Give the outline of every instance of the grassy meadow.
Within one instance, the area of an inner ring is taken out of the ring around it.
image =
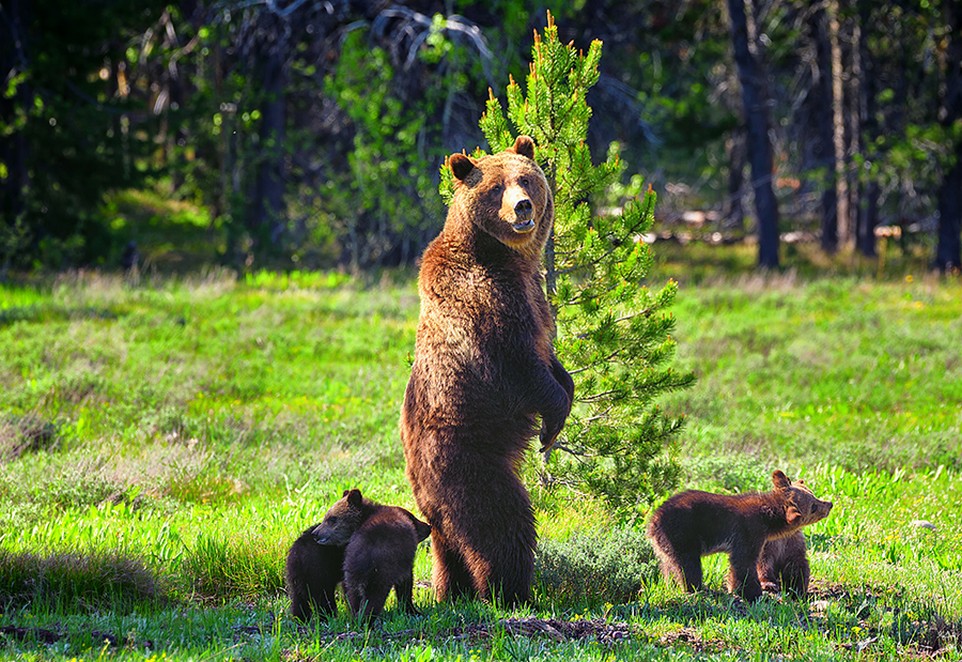
[[[909,271],[878,279],[855,269],[830,271],[831,276],[690,274],[668,253],[651,282],[674,276],[683,283],[675,308],[680,365],[696,371],[696,386],[664,398],[663,406],[688,418],[677,449],[686,487],[732,492],[767,488],[773,468],[804,479],[818,495],[836,502],[830,517],[807,530],[814,586],[808,601],[769,596],[750,606],[722,592],[725,557],[706,558],[707,592],[687,596],[660,580],[640,523],[618,524],[592,499],[531,484],[541,541],[534,603],[514,611],[483,603],[433,604],[428,551],[423,545],[415,562],[417,618],[392,612],[368,629],[345,616],[301,626],[285,615],[283,568],[287,548],[347,487],[359,487],[373,499],[414,509],[396,427],[413,348],[418,302],[412,274],[398,273],[370,282],[335,274],[260,274],[238,279],[225,272],[136,282],[89,272],[0,289],[0,657],[33,660],[85,658],[326,660],[827,659],[962,658],[962,282]]]

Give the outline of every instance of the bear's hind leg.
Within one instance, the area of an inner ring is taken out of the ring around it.
[[[468,566],[472,572],[475,591],[483,600],[495,600],[506,606],[512,606],[528,601],[530,597],[530,590],[533,578],[533,555],[523,545],[513,549],[503,548],[497,550],[485,549],[487,559],[473,551],[468,554]]]
[[[390,588],[376,581],[356,581],[352,578],[346,577],[344,584],[346,597],[352,613],[356,617],[368,619],[376,617],[382,613]]]
[[[416,615],[420,614],[413,604],[413,573],[411,573],[396,583],[394,587],[396,600],[400,608],[409,614]]]
[[[434,560],[432,578],[437,601],[455,600],[464,597],[474,597],[474,590],[471,576],[462,556],[440,532],[437,527],[432,527],[431,538],[431,547]]]

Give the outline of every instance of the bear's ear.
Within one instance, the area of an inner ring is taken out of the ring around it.
[[[360,490],[356,489],[352,489],[345,493],[348,499],[348,504],[353,507],[361,507],[362,503],[362,496]]]
[[[413,520],[416,532],[416,535],[419,542],[425,539],[430,535],[431,527],[430,525],[415,518]]]
[[[476,168],[475,164],[467,155],[460,153],[456,153],[449,156],[448,163],[456,179],[463,182],[467,176]]]
[[[780,470],[775,470],[772,475],[772,481],[774,486],[779,489],[786,489],[791,486],[791,482],[784,473]]]
[[[524,135],[519,135],[516,140],[513,146],[507,150],[534,160],[534,142],[531,137]]]
[[[791,528],[797,526],[802,518],[802,515],[798,509],[793,505],[789,505],[786,510],[786,521]]]

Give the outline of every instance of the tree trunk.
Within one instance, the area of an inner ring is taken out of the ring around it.
[[[830,0],[827,8],[828,30],[831,54],[832,113],[833,119],[833,137],[836,202],[836,219],[839,245],[847,242],[851,233],[851,226],[848,183],[846,169],[845,124],[842,51],[839,37],[838,8],[836,0]]]
[[[956,137],[954,148],[955,163],[947,172],[939,191],[939,224],[935,266],[943,272],[956,270],[962,267],[962,248],[960,244],[960,232],[962,228],[962,138]],[[949,29],[947,37],[949,41],[946,59],[946,80],[942,122],[945,126],[950,127],[962,120],[962,9],[954,2],[946,2],[944,6]]]
[[[827,253],[832,254],[838,250],[838,215],[834,137],[834,91],[832,73],[832,55],[831,40],[829,34],[828,15],[824,4],[820,4],[813,10],[810,25],[813,41],[815,45],[817,78],[813,90],[815,98],[816,145],[813,150],[816,161],[820,168],[825,171],[821,183],[821,214],[820,241],[822,249]]]
[[[738,130],[732,134],[726,142],[726,153],[729,166],[728,187],[728,198],[723,221],[724,228],[742,230],[744,226],[743,191],[745,162],[746,160],[744,135]]]
[[[277,46],[267,45],[271,52],[265,57],[261,72],[261,92],[262,96],[260,125],[258,130],[259,144],[253,195],[248,218],[248,227],[253,243],[253,250],[257,257],[270,252],[277,247],[284,230],[284,180],[286,109],[284,92],[286,79],[285,72],[285,61],[286,49]]]
[[[859,113],[863,152],[870,167],[875,158],[874,145],[879,131],[877,117],[877,84],[875,76],[874,63],[868,46],[872,4],[870,0],[859,0],[858,7],[860,32],[858,41],[859,63]],[[864,256],[873,257],[877,255],[875,229],[878,224],[878,205],[880,193],[878,181],[868,169],[858,178],[862,185],[856,241],[857,248]]]
[[[742,92],[746,129],[746,143],[751,172],[758,226],[759,251],[758,264],[764,268],[777,268],[779,264],[779,236],[778,232],[779,210],[772,183],[773,165],[772,152],[769,134],[770,122],[768,114],[769,98],[766,81],[766,75],[760,61],[750,46],[748,19],[746,12],[746,2],[752,10],[751,14],[754,18],[754,0],[728,0],[733,50]]]

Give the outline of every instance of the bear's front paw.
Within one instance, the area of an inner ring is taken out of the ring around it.
[[[543,423],[540,431],[539,438],[541,445],[539,452],[543,453],[551,449],[557,440],[561,430],[561,426],[552,426],[551,430],[546,423]]]

